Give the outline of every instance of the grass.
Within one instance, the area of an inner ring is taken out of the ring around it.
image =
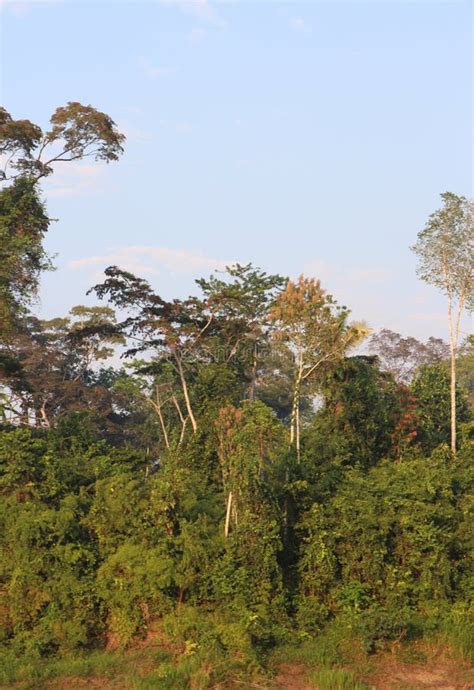
[[[274,669],[278,664],[293,663],[302,664],[310,668],[317,668],[328,669],[342,665],[353,669],[356,673],[364,675],[370,671],[373,659],[365,650],[362,638],[353,634],[344,626],[335,624],[329,626],[320,634],[313,638],[296,639],[286,646],[278,648],[271,656],[269,666]]]
[[[367,690],[368,686],[358,679],[375,677],[384,672],[385,661],[407,668],[414,664],[428,667],[453,664],[462,661],[467,666],[472,652],[464,631],[457,631],[447,640],[448,632],[422,640],[406,642],[373,655],[366,654],[362,639],[343,626],[335,624],[314,638],[296,633],[285,645],[277,648],[259,665],[240,649],[232,635],[233,642],[224,643],[208,628],[173,630],[172,640],[178,640],[179,644],[168,644],[169,638],[160,637],[126,651],[97,651],[72,657],[42,658],[33,654],[18,658],[10,651],[0,651],[0,688],[20,690],[60,687],[75,687],[74,679],[90,678],[110,689],[127,687],[131,690],[187,690],[206,690],[217,687],[265,687],[269,677],[278,674],[284,666],[293,665],[298,673],[319,690]],[[467,667],[464,676],[470,673]]]
[[[0,654],[0,687],[5,687],[11,683],[18,683],[20,688],[37,688],[51,679],[65,677],[75,677],[80,678],[94,676],[104,677],[110,679],[131,673],[138,662],[142,664],[152,662],[152,650],[142,650],[126,655],[120,652],[93,652],[83,656],[59,658],[41,659],[33,656],[29,657],[16,658],[11,654]]]
[[[345,642],[346,630],[336,626],[329,627],[321,634],[314,637],[294,638],[289,644],[276,649],[272,656],[272,663],[283,663],[294,662],[303,663],[312,666],[329,666],[340,662],[343,647]]]
[[[122,651],[94,652],[83,656],[43,659],[32,656],[19,659],[10,653],[0,654],[0,688],[5,689],[14,686],[16,690],[38,689],[44,687],[51,687],[50,683],[53,679],[94,678],[106,679],[115,688],[114,681],[131,690],[150,690],[158,688],[162,690],[185,690],[191,687],[195,690],[205,690],[214,687],[220,683],[227,687],[226,683],[239,680],[244,683],[253,674],[244,658],[231,657],[208,648],[188,651],[180,654],[174,654],[161,647],[152,646]]]
[[[353,672],[342,669],[332,668],[334,669],[323,669],[310,674],[309,679],[317,690],[369,690],[369,686],[357,680]]]

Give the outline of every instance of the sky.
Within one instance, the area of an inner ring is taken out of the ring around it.
[[[48,234],[45,247],[55,256],[56,271],[43,277],[39,312],[45,318],[62,315],[74,305],[94,302],[85,291],[100,280],[105,266],[115,263],[149,280],[165,298],[195,293],[193,279],[237,261],[292,277],[303,273],[320,279],[323,286],[373,329],[387,328],[419,338],[447,336],[444,296],[416,278],[416,258],[409,249],[445,190],[472,196],[473,170],[473,3],[467,0],[277,1],[150,0],[145,2],[57,0],[53,2],[0,0],[0,102],[16,118],[27,118],[46,128],[53,109],[72,100],[91,105],[110,115],[127,137],[123,158],[114,164],[62,164],[43,185],[49,214],[56,219]],[[463,324],[464,335],[472,329],[467,316]]]

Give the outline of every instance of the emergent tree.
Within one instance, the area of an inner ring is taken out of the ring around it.
[[[0,232],[0,337],[3,341],[17,326],[37,292],[40,273],[52,266],[42,243],[51,222],[41,198],[38,183],[40,179],[52,174],[56,165],[91,157],[96,160],[108,162],[117,160],[123,149],[122,145],[125,139],[109,116],[92,107],[71,101],[66,106],[57,108],[51,117],[49,130],[44,131],[37,125],[26,119],[15,120],[4,108],[0,107],[0,187]]]
[[[461,316],[465,308],[472,308],[474,285],[474,203],[472,199],[446,192],[442,194],[443,206],[430,216],[423,230],[419,231],[417,241],[412,249],[419,258],[418,274],[421,279],[438,288],[447,296],[451,366],[451,384],[450,388],[451,404],[451,451],[456,454],[456,358],[460,334]]]

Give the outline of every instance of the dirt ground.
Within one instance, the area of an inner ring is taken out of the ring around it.
[[[474,670],[459,667],[453,662],[444,662],[434,666],[423,666],[393,662],[376,668],[374,672],[360,678],[372,690],[474,690]],[[270,684],[256,684],[247,690],[264,690],[318,690],[308,680],[309,669],[303,665],[293,664],[285,664],[280,666],[279,672]],[[44,686],[50,690],[131,690],[119,680],[113,681],[109,679],[97,677],[79,678],[68,677],[54,680]],[[227,690],[220,686],[214,690]]]
[[[431,649],[424,648],[426,654],[421,663],[420,658],[401,656],[393,651],[382,652],[370,658],[368,664],[355,658],[353,668],[345,667],[354,672],[354,677],[363,682],[371,690],[474,690],[474,668],[455,661],[443,648]],[[40,687],[45,690],[130,690],[130,675],[145,676],[153,670],[153,661],[149,656],[135,652],[127,665],[126,676],[119,672],[115,678],[96,675],[85,677],[63,677],[44,682]],[[309,679],[311,672],[317,669],[301,662],[280,663],[272,680],[255,682],[248,685],[237,681],[230,686],[216,685],[212,690],[318,690]],[[19,688],[18,684],[8,686],[12,690]],[[190,690],[197,690],[190,685]]]
[[[436,664],[421,665],[400,663],[381,659],[372,673],[359,677],[373,690],[474,690],[474,669],[462,668],[453,661],[443,661]],[[307,681],[308,669],[299,665],[282,665],[278,674],[275,678],[274,685],[269,686],[268,690],[316,690],[314,686]]]

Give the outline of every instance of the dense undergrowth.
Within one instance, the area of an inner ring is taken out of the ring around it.
[[[264,476],[251,477],[239,521],[225,539],[224,535],[225,501],[220,487],[193,470],[192,447],[180,456],[163,455],[159,469],[149,473],[147,457],[88,438],[83,418],[82,435],[68,435],[64,428],[48,432],[26,429],[4,430],[0,437],[2,471],[1,534],[2,624],[1,683],[23,680],[35,683],[55,675],[116,674],[131,664],[121,653],[98,650],[133,647],[155,631],[158,647],[150,653],[151,674],[133,680],[133,687],[186,687],[205,688],[239,679],[268,677],[275,659],[297,658],[323,669],[339,665],[348,644],[365,658],[393,643],[435,637],[466,661],[473,660],[472,583],[472,442],[467,441],[454,460],[446,446],[435,449],[428,458],[415,451],[400,460],[383,459],[370,468],[336,464],[330,486],[318,480],[319,469],[308,446],[300,463],[289,458],[280,439],[283,429],[262,403],[248,403],[234,449],[238,458],[240,442],[246,446],[242,462],[260,460],[254,442],[256,429],[266,430],[266,460],[279,450]]]

